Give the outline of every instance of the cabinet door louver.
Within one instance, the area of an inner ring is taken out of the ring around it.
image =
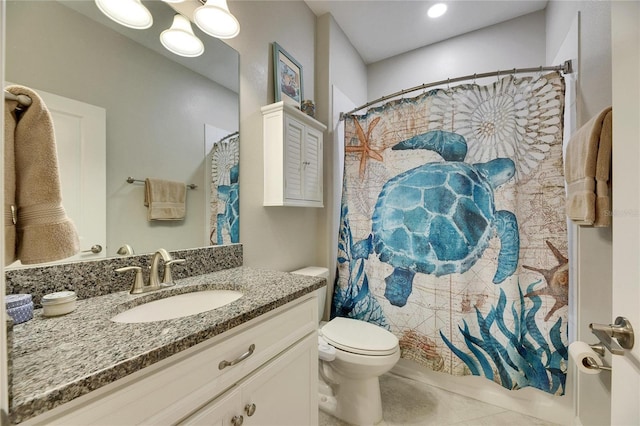
[[[295,120],[286,117],[285,122],[285,130],[286,128],[285,143],[285,197],[295,199],[303,199],[303,186],[301,169],[303,166],[303,150],[304,126]]]
[[[322,201],[321,161],[322,149],[322,134],[314,129],[307,129],[305,148],[305,154],[303,164],[304,190],[305,199],[317,201]]]

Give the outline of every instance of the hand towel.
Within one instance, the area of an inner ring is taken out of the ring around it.
[[[611,203],[610,196],[612,153],[612,111],[610,110],[604,118],[601,133],[596,165],[596,212],[595,219],[593,227],[607,227],[611,225]]]
[[[5,253],[4,264],[9,265],[15,261],[16,251],[16,223],[17,219],[15,215],[16,202],[15,191],[15,166],[14,143],[15,129],[16,123],[15,110],[18,104],[16,101],[5,100],[4,117],[4,231]]]
[[[148,207],[147,219],[150,221],[155,220],[184,220],[186,213],[186,184],[182,183],[159,179],[147,178],[145,181],[145,194],[144,205]]]
[[[23,86],[10,86],[5,89],[16,95],[22,94],[29,96],[33,102],[21,115],[17,122],[14,114],[12,118],[15,127],[13,146],[15,160],[13,165],[15,173],[14,179],[9,178],[5,185],[5,192],[15,190],[15,200],[12,204],[16,206],[17,214],[17,228],[15,249],[7,253],[14,253],[14,259],[26,264],[43,263],[67,258],[79,252],[79,240],[74,224],[67,216],[62,203],[56,145],[52,118],[45,104],[36,92]],[[5,158],[5,167],[12,168],[7,162]]]
[[[566,210],[567,216],[577,224],[604,227],[609,226],[611,218],[609,192],[609,182],[611,162],[612,136],[612,110],[609,106],[591,119],[572,136],[567,146],[565,164],[565,177],[567,184],[567,191]]]

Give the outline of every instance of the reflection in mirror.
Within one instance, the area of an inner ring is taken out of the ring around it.
[[[93,241],[81,238],[81,260],[104,256],[116,256],[119,249],[127,245],[138,254],[151,252],[161,247],[172,250],[231,242],[235,224],[218,220],[221,209],[227,208],[232,182],[220,192],[218,183],[211,184],[213,146],[238,130],[238,53],[224,43],[201,32],[194,26],[194,32],[205,43],[205,54],[196,58],[184,58],[170,53],[160,43],[159,34],[171,26],[175,11],[163,1],[144,1],[153,16],[153,26],[146,30],[135,30],[123,27],[103,16],[92,1],[10,1],[6,1],[6,77],[8,81],[102,109],[105,113],[106,153],[102,161],[106,162],[106,241]],[[157,178],[197,185],[196,189],[187,191],[186,216],[183,221],[148,221],[144,198],[144,184],[125,182],[130,176],[136,179]],[[91,204],[100,188],[89,188],[82,203]],[[211,237],[213,225],[222,226],[220,240]],[[72,202],[79,195],[63,193],[63,203]],[[101,254],[92,253],[90,248],[98,243],[105,248]],[[59,153],[61,169],[66,169],[65,155]],[[89,225],[102,226],[89,218]],[[81,167],[87,167],[83,158]]]

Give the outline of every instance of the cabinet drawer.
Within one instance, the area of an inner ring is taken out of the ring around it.
[[[241,424],[245,426],[307,426],[316,425],[318,421],[317,402],[317,368],[318,364],[317,347],[317,336],[310,334],[242,380],[235,386],[203,407],[181,423],[180,426],[205,426]]]
[[[124,378],[105,387],[105,391],[88,394],[70,408],[69,403],[51,411],[51,415],[45,415],[34,418],[32,424],[102,424],[109,425],[146,423],[157,425],[174,424],[224,392],[244,377],[317,328],[317,301],[315,297],[288,305],[266,314],[136,373],[130,378]],[[220,368],[223,361],[230,365]],[[253,350],[249,351],[250,345],[254,345]]]

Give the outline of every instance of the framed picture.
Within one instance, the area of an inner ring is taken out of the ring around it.
[[[273,45],[274,69],[274,80],[275,102],[284,101],[285,103],[300,107],[303,96],[302,66],[278,44],[274,41]]]

